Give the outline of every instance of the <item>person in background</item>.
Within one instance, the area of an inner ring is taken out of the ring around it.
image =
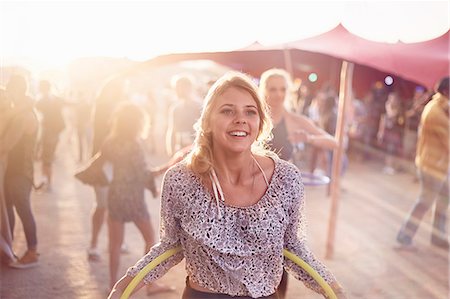
[[[290,261],[283,258],[283,247],[298,255],[319,272],[335,291],[340,299],[346,298],[340,286],[332,274],[314,255],[306,244],[304,207],[305,203],[303,186],[300,172],[296,166],[279,158],[272,152],[265,149],[272,127],[267,105],[258,94],[257,87],[249,77],[237,72],[230,72],[215,82],[207,94],[201,116],[196,125],[197,132],[194,147],[186,159],[169,169],[165,174],[162,191],[160,241],[118,281],[108,298],[119,298],[131,279],[157,256],[170,249],[181,246],[182,250],[165,261],[147,274],[137,287],[152,283],[185,258],[187,275],[182,299],[209,298],[277,298],[277,289],[284,268],[316,292],[322,293],[320,286],[303,270]]]
[[[259,91],[268,104],[270,109],[270,115],[274,125],[273,134],[274,136],[270,144],[272,149],[284,160],[289,160],[292,155],[294,145],[301,142],[315,146],[324,148],[333,149],[337,147],[337,141],[330,135],[316,125],[310,119],[303,115],[295,114],[286,110],[284,104],[287,100],[292,83],[289,75],[284,69],[271,69],[264,72],[261,76]]]
[[[271,69],[264,72],[261,76],[259,91],[262,97],[266,100],[270,110],[271,119],[274,125],[273,132],[273,138],[269,144],[271,149],[277,153],[282,160],[290,160],[293,154],[295,144],[302,143],[328,149],[333,149],[337,147],[337,141],[330,135],[314,124],[314,122],[305,116],[293,113],[286,110],[284,104],[287,99],[292,83],[290,76],[284,69]],[[285,298],[287,289],[287,273],[284,271],[278,292],[281,299]]]
[[[75,106],[75,111],[76,127],[78,146],[78,162],[82,163],[85,159],[85,155],[89,155],[89,147],[91,131],[91,126],[92,106],[85,95],[81,91],[77,95],[77,102]]]
[[[34,173],[33,162],[34,152],[38,129],[39,124],[33,108],[34,101],[26,95],[27,89],[27,83],[25,78],[19,75],[15,75],[10,78],[6,88],[6,95],[12,102],[15,110],[20,112],[16,113],[11,120],[7,130],[3,134],[0,144],[0,156],[7,155],[7,164],[4,179],[4,193],[7,213],[12,236],[14,235],[15,219],[14,209],[21,220],[27,244],[27,250],[21,258],[9,264],[12,268],[23,269],[33,267],[38,265],[39,255],[37,251],[37,232],[35,219],[32,210],[30,200],[30,194],[32,189]]]
[[[117,280],[117,272],[119,267],[121,246],[124,238],[124,226],[126,222],[133,222],[141,233],[145,243],[144,255],[155,242],[155,234],[145,200],[145,187],[151,171],[147,163],[146,151],[143,137],[148,123],[148,115],[139,106],[126,102],[119,105],[113,115],[113,121],[111,131],[101,148],[102,158],[112,164],[113,172],[113,177],[109,186],[107,199],[109,244],[110,288]],[[174,290],[158,283],[148,285],[147,292],[151,294]]]
[[[449,77],[442,78],[437,86],[436,91],[431,100],[425,107],[422,114],[419,127],[419,132],[415,162],[417,167],[420,184],[420,193],[416,202],[411,210],[397,235],[397,240],[402,247],[411,248],[414,236],[424,216],[435,202],[433,226],[431,241],[432,245],[448,250],[449,246],[447,228],[447,213],[449,202],[449,109],[450,102],[449,99]]]
[[[392,92],[388,94],[388,98],[385,104],[386,112],[382,115],[379,123],[379,127],[377,135],[378,144],[383,147],[386,152],[385,165],[383,169],[383,173],[391,175],[395,174],[397,170],[397,166],[395,164],[395,158],[402,155],[403,146],[404,116],[402,112],[402,106],[401,101],[397,93]]]
[[[94,103],[93,120],[93,133],[92,156],[95,156],[100,149],[111,128],[111,116],[119,103],[127,100],[125,93],[125,79],[118,77],[109,80],[101,89],[99,94]],[[92,213],[91,220],[91,237],[90,246],[87,252],[89,261],[98,261],[100,258],[100,254],[98,250],[98,237],[104,222],[107,208],[107,202],[108,186],[96,186],[94,188],[96,200],[96,205]]]
[[[41,149],[42,173],[45,179],[42,187],[48,190],[51,190],[52,182],[52,166],[54,159],[55,151],[59,141],[60,134],[63,130],[65,126],[63,115],[64,101],[51,93],[51,83],[46,80],[39,81],[39,89],[41,96],[36,105],[37,110],[42,114],[41,129]]]
[[[0,260],[5,260],[7,264],[16,260],[12,247],[12,241],[11,228],[10,228],[4,195],[4,179],[7,163],[8,154],[4,151],[0,151],[0,246]],[[13,108],[11,100],[6,96],[6,92],[4,88],[0,86],[0,145],[4,142],[2,139],[9,129],[12,120],[18,112]]]
[[[415,89],[413,97],[410,102],[411,102],[411,106],[405,112],[405,117],[404,138],[403,142],[404,148],[404,156],[405,158],[413,160],[415,156],[418,133],[418,127],[420,122],[420,118],[423,110],[425,106],[431,98],[430,94],[423,89],[423,87],[419,86]]]
[[[166,140],[167,152],[170,157],[172,155],[177,151],[186,146],[192,144],[195,134],[193,127],[194,124],[200,115],[201,109],[201,104],[194,92],[194,84],[192,79],[186,75],[178,75],[173,78],[173,84],[176,94],[177,102],[170,107],[168,119],[168,126]]]

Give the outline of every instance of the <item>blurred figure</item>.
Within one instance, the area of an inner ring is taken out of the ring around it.
[[[334,136],[336,131],[337,119],[337,110],[336,99],[333,95],[328,95],[320,101],[318,109],[319,115],[319,122],[318,120],[319,127],[332,136]],[[324,159],[322,169],[326,172],[327,176],[331,177],[332,165],[333,154],[333,150],[325,149],[321,149],[324,153]],[[343,168],[347,160],[346,153],[344,150],[343,161],[344,159]],[[345,136],[344,139],[345,144],[348,144],[347,136]],[[348,147],[344,144],[345,149]]]
[[[19,260],[10,264],[11,267],[20,269],[32,267],[38,265],[37,240],[36,225],[30,202],[30,195],[33,184],[34,171],[33,166],[33,158],[38,129],[38,121],[33,109],[33,100],[26,95],[27,89],[27,83],[24,77],[17,75],[11,77],[6,89],[7,95],[11,100],[17,112],[12,119],[10,125],[2,138],[0,145],[0,156],[7,153],[7,165],[4,180],[4,185],[5,199],[11,233],[14,234],[15,219],[14,208],[17,213],[22,223],[27,244],[27,251]]]
[[[431,244],[444,249],[448,251],[449,247],[446,219],[449,202],[449,90],[449,77],[445,77],[437,85],[436,92],[429,103],[425,107],[421,117],[420,123],[416,157],[415,161],[418,171],[421,189],[419,196],[411,211],[407,217],[397,236],[397,241],[404,247],[408,247],[412,246],[412,240],[421,222],[423,217],[435,202],[433,229],[431,239]]]
[[[158,113],[160,112],[158,108],[158,102],[154,92],[152,90],[148,90],[146,97],[146,100],[144,104],[145,109],[149,116],[149,124],[148,135],[146,143],[148,147],[151,154],[155,154],[157,150],[156,151],[156,147],[155,143],[157,142],[156,138],[155,129],[157,124],[156,121]]]
[[[314,97],[314,94],[313,94],[311,85],[307,82],[302,82],[297,92],[297,107],[295,111],[297,114],[301,114],[306,115]]]
[[[404,117],[402,111],[402,105],[397,93],[392,92],[388,95],[388,99],[385,105],[386,113],[381,116],[378,133],[377,132],[378,143],[386,152],[385,165],[383,169],[383,173],[391,175],[396,172],[395,158],[402,155],[404,123]]]
[[[294,150],[294,146],[299,143],[331,149],[337,147],[337,141],[322,129],[315,125],[313,121],[304,116],[287,111],[284,105],[288,95],[292,82],[289,74],[284,69],[271,69],[264,72],[261,76],[259,91],[261,95],[267,102],[269,106],[271,118],[274,126],[272,131],[273,137],[269,144],[272,150],[279,155],[282,160],[291,160]],[[279,297],[283,299],[286,295],[287,287],[287,273],[284,272],[278,289]]]
[[[111,117],[118,104],[126,100],[125,89],[125,81],[121,78],[113,78],[104,85],[95,101],[95,104],[93,116],[93,133],[92,156],[94,156],[100,149],[111,128]],[[96,205],[94,210],[93,210],[91,222],[91,238],[90,247],[88,250],[88,260],[96,261],[100,259],[100,254],[97,248],[99,234],[103,225],[107,206],[107,201],[108,187],[96,186],[94,188],[96,200]]]
[[[0,254],[1,252],[0,259],[5,259],[8,263],[17,260],[12,249],[12,240],[11,229],[9,223],[4,195],[4,179],[7,163],[7,153],[2,151],[0,147]],[[11,102],[6,95],[6,91],[2,88],[0,88],[0,144],[4,144],[3,138],[6,134],[11,124],[10,122],[15,115],[13,107]]]
[[[169,155],[173,155],[177,151],[184,147],[193,143],[195,132],[193,126],[196,121],[200,116],[201,108],[201,104],[194,92],[194,85],[193,81],[189,76],[183,75],[178,75],[173,78],[173,86],[174,86],[178,102],[172,105],[169,111],[168,122],[168,126],[166,140],[167,151]]]
[[[41,148],[42,172],[44,176],[44,186],[47,190],[51,190],[52,178],[52,166],[54,159],[55,151],[59,141],[59,137],[65,126],[62,110],[64,106],[64,102],[60,99],[51,93],[51,86],[50,82],[46,80],[39,81],[39,89],[41,96],[40,100],[37,102],[36,107],[42,115],[41,128],[41,138],[40,142]]]
[[[286,110],[284,104],[287,99],[291,83],[290,75],[284,70],[280,69],[270,69],[262,74],[259,89],[261,94],[266,100],[270,108],[271,116],[274,125],[273,134],[273,138],[270,143],[271,148],[284,160],[291,160],[295,144],[304,143],[324,148],[332,149],[337,146],[336,140],[322,129],[315,125],[314,122],[305,116],[295,114]]]
[[[78,143],[78,161],[80,162],[84,161],[85,156],[88,152],[91,130],[91,115],[92,109],[91,105],[86,97],[80,92],[78,95],[77,102],[75,107],[76,123],[76,127]]]
[[[418,127],[420,122],[420,118],[423,110],[425,106],[431,98],[427,93],[424,88],[419,86],[415,89],[413,97],[410,102],[411,102],[411,106],[405,113],[405,125],[403,145],[404,145],[404,154],[405,158],[409,159],[413,159],[415,155],[416,151],[417,138],[418,134]]]
[[[107,204],[108,210],[110,284],[111,289],[117,279],[117,273],[119,265],[121,245],[124,238],[124,223],[133,222],[140,231],[145,242],[144,254],[148,252],[155,242],[155,235],[153,227],[145,200],[145,188],[147,179],[150,173],[149,167],[146,161],[146,151],[143,136],[148,123],[148,115],[139,106],[129,103],[122,103],[114,113],[111,132],[101,148],[102,156],[113,166],[113,178],[109,186]],[[158,284],[151,284],[147,292],[152,293],[171,290],[172,289]]]

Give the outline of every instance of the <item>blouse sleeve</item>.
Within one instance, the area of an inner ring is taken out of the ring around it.
[[[284,242],[284,248],[285,248],[299,257],[319,273],[324,279],[328,283],[335,281],[333,274],[318,260],[307,245],[306,234],[305,199],[304,198],[304,189],[300,173],[297,169],[292,178],[285,187],[289,190],[287,193],[289,197],[285,200],[288,205],[286,208],[289,221],[287,229],[285,233]],[[286,271],[305,284],[309,288],[315,291],[315,292],[323,294],[323,290],[315,280],[303,269],[290,260],[285,258],[284,266]]]
[[[179,233],[179,224],[176,218],[177,213],[176,209],[176,199],[174,196],[176,187],[176,172],[171,169],[166,174],[163,180],[163,186],[161,196],[161,213],[160,236],[160,242],[154,245],[145,256],[144,256],[133,266],[128,269],[127,275],[133,277],[137,275],[143,268],[157,257],[168,250],[180,246]],[[147,284],[152,282],[162,277],[171,268],[181,262],[184,257],[182,250],[157,266],[144,277],[143,281]]]

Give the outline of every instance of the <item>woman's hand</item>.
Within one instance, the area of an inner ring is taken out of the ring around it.
[[[338,299],[347,299],[346,293],[345,292],[341,285],[338,284],[340,283],[334,282],[330,284],[330,286],[333,290],[335,294]]]
[[[121,296],[125,289],[131,281],[134,278],[125,275],[118,281],[116,283],[113,287],[107,298],[108,299],[120,299]],[[132,294],[138,290],[143,286],[143,282],[140,282],[137,287],[136,287],[132,293]]]
[[[113,288],[109,294],[107,298],[108,299],[120,299],[121,293],[120,293],[115,289]]]
[[[309,138],[308,137],[309,133],[304,130],[298,130],[294,132],[293,133],[288,140],[292,141],[290,142],[295,144],[298,143],[307,143]]]

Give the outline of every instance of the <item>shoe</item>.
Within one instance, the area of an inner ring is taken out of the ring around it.
[[[396,239],[396,241],[402,245],[407,246],[412,245],[412,237],[403,232],[403,227],[398,233]]]
[[[384,167],[382,171],[384,174],[393,175],[397,172],[396,171],[394,168],[386,166],[387,167]]]
[[[126,254],[130,253],[130,252],[127,245],[124,243],[121,245],[120,253],[122,254]]]
[[[448,241],[444,239],[432,238],[431,243],[433,246],[438,247],[445,250],[449,250],[449,243]]]
[[[90,248],[87,250],[88,260],[91,261],[100,261],[101,257],[100,258],[100,254],[97,249],[98,248]]]
[[[394,246],[394,249],[400,250],[411,251],[417,251],[417,249],[412,243],[412,238],[401,231],[397,234],[396,240],[398,245]]]
[[[28,250],[20,259],[16,261],[9,264],[10,267],[17,269],[26,269],[34,267],[38,265],[39,255],[37,252]]]

